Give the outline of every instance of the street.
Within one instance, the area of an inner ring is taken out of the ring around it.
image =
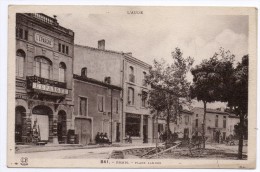
[[[25,157],[39,159],[39,158],[43,159],[47,159],[51,157],[54,159],[107,159],[112,151],[115,150],[121,150],[139,148],[151,147],[155,145],[134,145],[132,146],[112,147],[107,147],[91,148],[71,149],[67,150],[49,151],[38,152],[24,153],[17,153],[17,156],[22,157],[27,156]],[[219,144],[209,145],[211,144],[207,145],[206,146],[207,149],[214,149],[219,152],[223,152],[220,154],[229,153],[236,154],[237,150],[237,146],[228,146],[223,144]],[[132,155],[128,155],[124,157],[127,158],[139,158],[136,156]],[[244,146],[243,152],[246,154],[247,152],[247,146]]]

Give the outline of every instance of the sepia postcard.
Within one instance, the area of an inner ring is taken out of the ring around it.
[[[124,6],[37,6],[9,5],[8,33],[8,152],[7,159],[8,167],[16,167],[23,168],[34,167],[137,168],[240,168],[251,169],[256,167],[256,123],[257,21],[257,9],[252,7],[200,7]]]

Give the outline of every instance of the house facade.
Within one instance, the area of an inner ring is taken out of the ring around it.
[[[122,53],[105,49],[105,40],[99,40],[97,48],[79,45],[74,45],[74,69],[73,88],[75,109],[74,110],[73,122],[75,133],[79,137],[78,143],[84,144],[95,143],[95,137],[99,131],[99,133],[107,133],[109,140],[113,142],[118,142],[122,141],[122,124],[121,120],[122,116],[122,101],[123,103],[121,87],[122,89]],[[85,110],[84,114],[81,113]]]
[[[85,72],[88,77],[104,82],[108,80],[110,84],[122,88],[120,96],[120,116],[118,124],[115,125],[120,127],[120,140],[124,141],[127,136],[131,135],[133,142],[147,143],[152,141],[152,120],[150,117],[150,113],[147,107],[147,98],[149,86],[144,83],[144,77],[148,72],[150,66],[147,64],[133,57],[128,53],[118,52],[105,49],[105,40],[99,40],[97,48],[79,45],[75,45],[74,74],[79,75]]]
[[[240,121],[240,120],[239,116],[236,115],[231,113],[229,116],[228,121],[228,125],[227,136],[231,135],[234,136],[235,135],[234,126],[238,124]]]
[[[16,71],[15,110],[15,143],[29,143],[35,141],[33,140],[37,135],[37,140],[49,143],[66,143],[67,139],[67,132],[70,127],[73,112],[72,91],[72,69],[74,36],[74,32],[71,30],[60,26],[55,16],[54,17],[50,17],[41,13],[17,13],[16,18]]]
[[[172,133],[176,133],[178,134],[178,138],[191,138],[192,134],[192,129],[193,113],[191,111],[187,110],[181,110],[180,114],[175,122],[170,122],[170,128]]]
[[[149,143],[153,141],[153,120],[148,107],[147,101],[148,97],[148,92],[151,87],[144,82],[145,75],[148,74],[150,65],[144,62],[133,57],[131,53],[124,53],[123,64],[123,112],[122,122],[123,126],[123,139],[129,135],[130,135],[134,143]]]
[[[208,109],[206,111],[206,119],[205,126],[206,124],[205,130],[206,128],[205,135],[208,139],[208,141],[215,142],[220,142],[220,138],[225,139],[228,135],[228,124],[227,124],[229,116],[229,113],[220,110]],[[203,120],[204,110],[205,109],[196,107],[191,110],[193,113],[192,129],[193,133],[194,134],[198,133],[198,135],[201,135],[202,133]]]
[[[120,136],[121,130],[120,125],[121,107],[120,109],[121,103],[120,98],[121,92],[121,88],[113,85],[107,82],[100,81],[90,78],[85,75],[76,75],[74,74],[73,78],[74,100],[74,104],[75,104],[73,120],[74,122],[75,135],[77,136],[76,143],[79,143],[83,145],[95,143],[95,138],[98,132],[100,133],[107,134],[108,138],[112,143],[116,142],[120,142]]]

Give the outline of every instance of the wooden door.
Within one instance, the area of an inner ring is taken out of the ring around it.
[[[75,133],[78,137],[79,143],[83,145],[85,145],[89,144],[92,140],[92,135],[91,120],[89,119],[76,119],[75,122]]]

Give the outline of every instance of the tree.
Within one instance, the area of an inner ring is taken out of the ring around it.
[[[189,90],[190,84],[186,79],[186,75],[190,68],[193,63],[193,59],[191,57],[183,58],[183,54],[179,48],[176,48],[174,52],[172,52],[173,63],[168,64],[163,60],[160,61],[154,60],[154,66],[150,68],[149,73],[146,77],[146,82],[152,86],[152,88],[149,92],[149,97],[148,101],[150,110],[157,112],[157,117],[160,113],[165,114],[167,129],[167,141],[170,137],[170,121],[176,119],[177,115],[179,114],[179,110],[180,104],[183,104],[187,102],[185,99],[179,99],[182,98],[187,98],[189,94]]]
[[[247,127],[248,105],[248,63],[249,55],[244,55],[240,64],[239,62],[236,68],[235,68],[233,73],[228,83],[229,87],[230,87],[228,96],[227,97],[228,105],[233,112],[238,116],[239,116],[240,120],[238,127],[239,127],[239,140],[238,155],[238,159],[242,159],[243,141],[243,139],[247,132]]]
[[[206,115],[207,103],[218,101],[222,101],[223,102],[227,101],[227,96],[229,95],[229,91],[230,87],[226,84],[229,80],[229,78],[233,71],[233,63],[234,55],[220,47],[219,53],[215,53],[210,59],[203,60],[200,64],[191,69],[191,72],[193,76],[193,83],[190,88],[190,92],[191,98],[195,98],[199,101],[202,101],[204,106],[204,113],[203,117],[202,130],[203,148],[205,148],[205,143],[206,139],[205,137],[206,119]]]

